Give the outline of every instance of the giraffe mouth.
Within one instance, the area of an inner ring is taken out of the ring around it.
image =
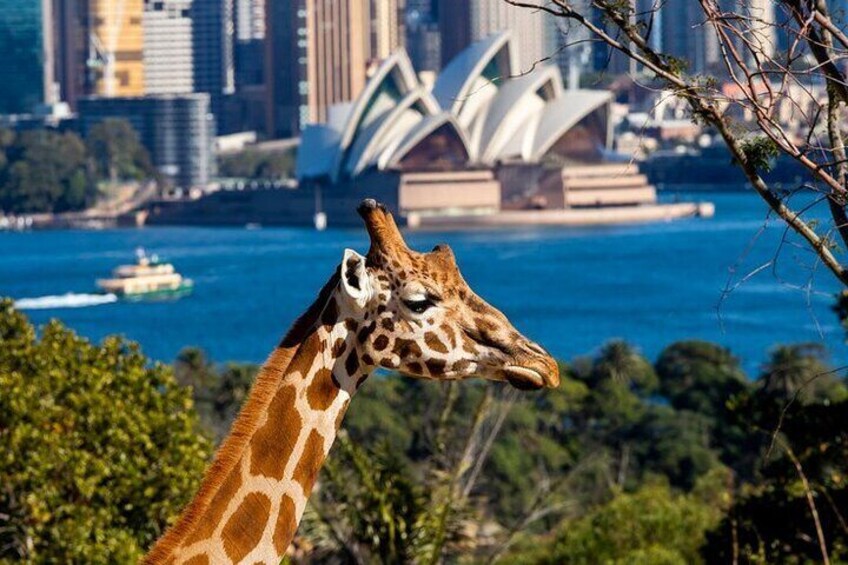
[[[514,387],[520,390],[536,390],[542,388],[546,385],[546,381],[541,372],[530,368],[514,365],[507,365],[503,370],[507,381]]]

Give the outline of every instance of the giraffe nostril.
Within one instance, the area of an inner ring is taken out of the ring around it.
[[[526,341],[521,345],[527,350],[538,355],[545,356],[549,356],[549,353],[536,343],[531,341]]]

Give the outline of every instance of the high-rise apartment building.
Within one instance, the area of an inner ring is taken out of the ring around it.
[[[169,94],[194,92],[194,77],[192,35],[191,0],[144,0],[143,22],[144,40],[143,58],[144,76],[144,94]],[[95,0],[109,3],[117,0]]]
[[[52,8],[50,0],[23,2],[19,0],[0,0],[0,53],[4,54],[0,60],[0,72],[3,76],[3,85],[0,89],[0,114],[29,113],[37,106],[50,101],[54,88],[52,53],[52,35],[43,31],[52,29]]]
[[[370,50],[370,0],[270,0],[268,6],[266,36],[267,116],[268,132],[272,137],[295,135],[305,123],[326,121],[330,106],[354,99],[364,87]]]
[[[91,48],[89,55],[91,60],[96,62],[93,92],[102,96],[139,96],[145,92],[145,54],[144,50],[145,32],[143,25],[143,0],[89,0],[88,29]]]

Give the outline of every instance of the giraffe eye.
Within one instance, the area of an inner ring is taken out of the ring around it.
[[[411,300],[405,300],[403,301],[407,308],[411,310],[412,312],[420,314],[424,312],[434,305],[434,303],[431,299],[427,298]]]

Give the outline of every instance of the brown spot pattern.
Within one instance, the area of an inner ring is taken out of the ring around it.
[[[345,367],[347,374],[351,376],[355,374],[359,367],[359,361],[356,350],[352,350],[346,359],[345,363]]]
[[[307,390],[307,397],[310,408],[319,411],[323,411],[330,407],[330,406],[337,396],[339,388],[335,382],[335,378],[329,369],[322,368],[317,371],[310,384]]]
[[[228,504],[237,493],[241,485],[240,466],[237,464],[222,484],[211,500],[204,516],[195,530],[184,540],[184,545],[187,546],[199,541],[207,539],[212,536],[217,525],[223,516]]]
[[[446,346],[439,337],[438,335],[433,332],[427,332],[425,335],[425,342],[427,346],[432,350],[439,353],[445,354],[449,351]]]
[[[297,528],[297,523],[295,519],[295,506],[291,497],[287,494],[281,499],[280,511],[277,517],[273,537],[274,547],[278,554],[282,555],[287,549],[293,538]]]
[[[375,340],[373,345],[376,350],[379,351],[385,350],[388,347],[389,341],[388,337],[385,335],[379,335]]]
[[[306,442],[303,453],[296,467],[292,478],[299,483],[302,487],[306,496],[310,494],[320,468],[325,457],[323,445],[325,444],[323,438],[316,430],[312,430],[309,435]]]
[[[265,527],[270,517],[271,500],[265,495],[257,492],[251,492],[245,496],[243,500],[222,530],[222,540],[226,554],[235,562],[241,561],[261,540]]]
[[[209,565],[210,561],[207,555],[198,555],[191,558],[184,562],[184,565]]]
[[[419,345],[414,341],[406,339],[398,339],[395,343],[395,351],[402,359],[417,358],[422,355],[422,351]]]
[[[433,375],[437,375],[442,374],[446,365],[445,361],[438,359],[426,359],[425,363],[430,374]]]
[[[251,461],[250,471],[252,475],[261,474],[277,479],[282,479],[284,472],[285,464],[290,458],[299,434],[302,423],[301,417],[294,406],[295,400],[295,389],[290,386],[284,386],[277,392],[268,409],[268,418],[265,424],[257,430],[252,440]]]

